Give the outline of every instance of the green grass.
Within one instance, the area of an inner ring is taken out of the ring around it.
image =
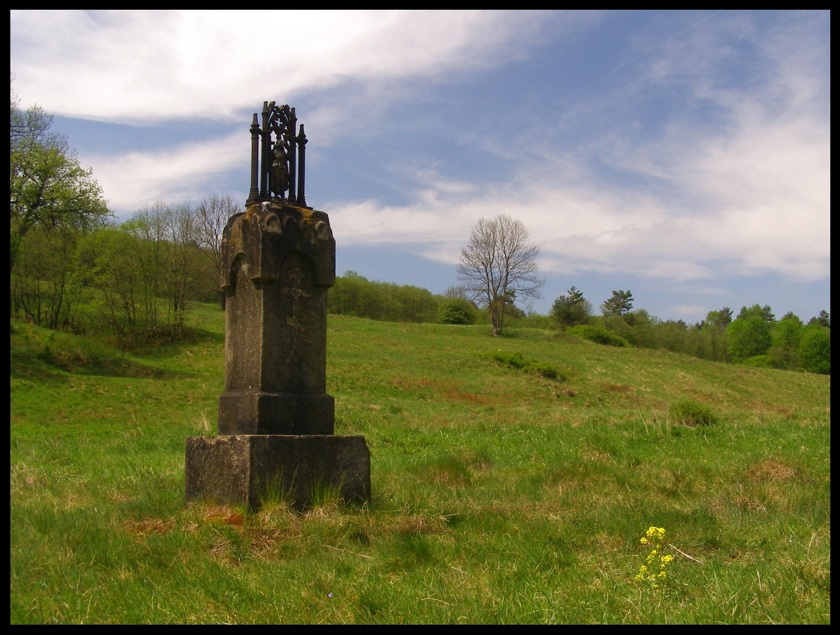
[[[278,501],[251,515],[238,508],[183,503],[185,438],[215,434],[217,401],[223,390],[223,315],[216,307],[200,305],[191,313],[191,338],[175,346],[142,354],[122,354],[106,346],[12,322],[10,468],[10,623],[190,623],[423,624],[442,623],[757,624],[830,623],[830,376],[707,362],[666,352],[603,345],[546,330],[520,328],[494,339],[488,327],[389,323],[335,315],[328,316],[327,390],[336,399],[336,435],[364,435],[371,452],[372,502],[362,508],[341,506],[328,496],[302,515]],[[664,551],[675,556],[664,582],[657,590],[633,580],[649,551],[639,541],[650,525],[667,529]],[[712,417],[699,426],[688,415]]]

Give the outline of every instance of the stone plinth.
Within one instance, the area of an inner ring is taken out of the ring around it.
[[[187,439],[186,456],[186,500],[219,504],[246,505],[252,511],[258,510],[267,499],[284,500],[297,509],[304,509],[321,493],[337,493],[340,499],[348,503],[369,501],[370,495],[370,455],[363,436],[300,435],[226,435],[215,437],[191,437]]]

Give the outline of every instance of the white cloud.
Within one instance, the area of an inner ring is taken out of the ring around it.
[[[260,103],[265,95],[252,93],[255,86],[271,94],[291,95],[340,83],[350,78],[358,82],[408,77],[479,68],[519,55],[551,15],[538,12],[454,11],[341,11],[319,10],[279,11],[204,10],[166,11],[15,11],[10,12],[14,34],[11,56],[17,79],[17,92],[28,106],[29,99],[53,113],[74,117],[140,123],[184,117],[235,118],[244,104]],[[573,14],[566,21],[576,23],[590,18]]]
[[[555,185],[567,199],[560,209],[582,210],[582,218],[570,220],[556,244],[581,267],[587,261],[620,271],[629,269],[640,275],[684,277],[771,272],[807,280],[825,278],[829,270],[830,174],[830,126],[827,114],[827,72],[818,47],[802,46],[803,39],[783,30],[772,38],[736,18],[728,29],[736,29],[749,56],[750,81],[728,85],[723,64],[741,52],[720,42],[721,32],[714,30],[688,34],[690,52],[682,39],[667,42],[662,55],[646,58],[647,79],[618,86],[609,97],[631,112],[640,96],[671,84],[679,85],[688,108],[670,108],[658,135],[636,143],[615,126],[606,123],[604,138],[587,138],[579,148],[556,161],[556,170],[571,177]],[[604,162],[626,176],[622,183],[606,181],[597,170],[581,168]],[[715,115],[711,126],[700,117],[696,105]],[[564,187],[571,179],[576,185],[571,191]]]
[[[242,134],[236,134],[223,139],[207,142],[185,144],[159,151],[145,152],[130,152],[106,156],[86,156],[81,161],[83,165],[92,164],[97,166],[92,176],[102,187],[111,208],[131,212],[156,202],[168,203],[187,200],[198,201],[205,197],[214,179],[223,172],[242,165],[242,155],[243,143]]]

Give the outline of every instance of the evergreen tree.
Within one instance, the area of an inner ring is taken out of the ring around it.
[[[577,324],[585,324],[589,322],[591,316],[592,310],[591,304],[583,297],[583,292],[572,286],[567,292],[567,294],[558,296],[552,306],[550,314],[555,321],[562,326],[566,327],[573,326]]]
[[[612,295],[609,299],[605,300],[601,307],[604,317],[622,317],[627,315],[632,310],[633,304],[633,300],[632,293],[628,290],[613,290]]]

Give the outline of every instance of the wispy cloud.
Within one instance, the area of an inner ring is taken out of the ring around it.
[[[173,11],[70,11],[12,10],[15,33],[11,56],[25,91],[50,96],[49,109],[57,114],[86,118],[144,123],[188,117],[234,120],[246,106],[261,101],[267,93],[292,96],[345,83],[358,84],[408,80],[437,73],[474,71],[524,53],[546,20],[557,20],[541,12],[316,10],[268,11],[193,10]],[[572,14],[566,20],[576,24],[588,18]],[[84,42],[83,46],[67,46],[71,42]]]

